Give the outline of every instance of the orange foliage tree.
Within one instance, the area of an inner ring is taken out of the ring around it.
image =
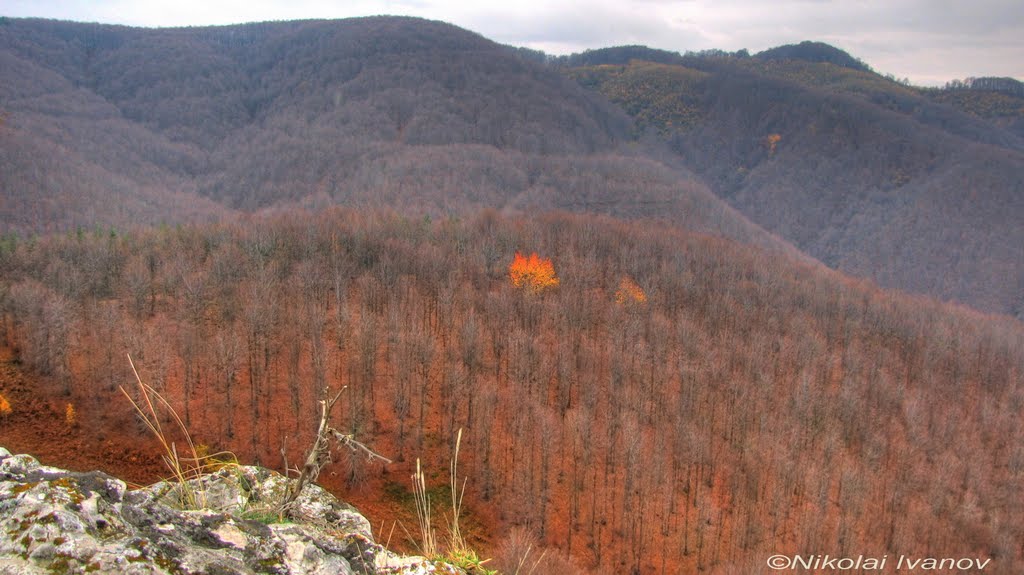
[[[615,299],[617,303],[621,305],[630,304],[644,304],[647,300],[647,296],[643,289],[630,277],[623,277],[621,281],[618,289],[615,293]]]
[[[514,287],[521,288],[526,288],[536,293],[558,285],[560,281],[556,276],[551,259],[541,258],[535,251],[528,257],[523,256],[520,252],[516,252],[513,260],[509,267],[509,276]]]

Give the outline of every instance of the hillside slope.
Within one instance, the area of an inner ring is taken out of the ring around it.
[[[764,573],[764,560],[775,553],[904,554],[916,557],[940,554],[993,559],[986,572],[1000,575],[1020,574],[1024,503],[1019,496],[1024,471],[1024,329],[1020,322],[874,288],[820,266],[808,265],[729,241],[639,221],[630,223],[586,215],[547,215],[505,219],[492,211],[429,222],[389,214],[327,210],[273,216],[230,225],[182,226],[120,235],[53,237],[0,246],[0,342],[17,349],[19,377],[5,377],[8,364],[0,362],[0,385],[13,410],[0,424],[14,449],[43,449],[48,462],[64,466],[63,452],[69,447],[100,451],[95,458],[64,454],[76,463],[139,467],[133,476],[152,472],[152,457],[119,457],[108,443],[136,446],[146,435],[116,385],[134,380],[124,353],[130,353],[144,380],[165,394],[199,442],[280,469],[310,444],[324,387],[347,387],[335,411],[335,426],[395,461],[388,465],[341,453],[320,477],[337,493],[367,512],[381,540],[396,520],[415,526],[408,478],[419,459],[427,471],[442,530],[448,463],[458,429],[464,429],[459,473],[467,479],[465,535],[498,567],[503,542],[524,529],[548,548],[600,573]],[[509,272],[517,252],[550,259],[558,285],[532,290],[513,287]],[[575,575],[574,568],[539,569],[537,572]],[[77,422],[68,424],[65,405],[73,404]],[[394,544],[406,544],[401,528],[394,529]]]
[[[70,78],[40,62],[20,57],[9,46],[11,24],[0,27],[0,196],[0,227],[7,229],[38,232],[64,230],[73,226],[126,225],[223,217],[229,210],[195,193],[195,187],[184,174],[198,161],[190,149],[125,118],[118,108]]]
[[[600,64],[564,69],[583,85],[601,92],[670,144],[683,164],[700,175],[716,193],[756,222],[828,264],[851,274],[872,278],[883,285],[954,299],[983,309],[1024,316],[1024,193],[1024,142],[1011,128],[964,112],[866,70],[839,66],[833,63],[722,56],[707,57],[687,56],[674,63],[633,61],[628,64]]]
[[[649,159],[632,140],[632,121],[607,101],[554,72],[480,36],[443,23],[410,18],[380,17],[332,21],[283,22],[206,28],[148,29],[37,20],[8,20],[0,29],[0,109],[5,113],[0,135],[1,224],[9,229],[35,231],[83,226],[189,221],[292,206],[386,206],[409,213],[443,215],[488,207],[513,210],[557,209],[665,219],[691,229],[732,237],[796,254],[792,247],[768,234],[722,202],[688,170]]]

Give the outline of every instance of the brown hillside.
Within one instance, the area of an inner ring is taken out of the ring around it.
[[[282,446],[293,463],[313,432],[315,403],[324,386],[346,386],[337,425],[397,461],[387,466],[340,454],[323,479],[344,497],[367,507],[383,539],[396,519],[409,526],[409,473],[417,457],[428,465],[430,486],[441,487],[456,430],[464,427],[463,461],[474,544],[492,556],[517,527],[531,530],[555,558],[567,553],[579,567],[614,573],[757,573],[771,553],[897,554],[993,558],[986,573],[1013,574],[1024,564],[1021,498],[1024,383],[1024,331],[1019,322],[887,292],[816,266],[792,261],[719,238],[683,232],[659,224],[565,215],[505,219],[489,211],[467,219],[422,220],[377,212],[288,213],[241,224],[175,227],[121,235],[87,234],[0,243],[2,339],[16,351],[23,379],[3,379],[0,394],[13,398],[13,415],[0,421],[1,438],[33,436],[19,430],[25,405],[76,406],[78,427],[62,431],[62,446],[102,450],[83,436],[126,442],[146,436],[116,388],[132,381],[124,353],[131,353],[144,378],[177,405],[199,441],[280,468]],[[507,275],[516,252],[551,261],[557,286],[518,290]]]

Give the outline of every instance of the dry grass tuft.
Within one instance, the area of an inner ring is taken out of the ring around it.
[[[132,405],[146,426],[158,441],[163,449],[162,460],[170,471],[174,480],[179,484],[180,504],[183,509],[203,509],[207,507],[206,493],[202,486],[201,478],[209,472],[227,465],[237,465],[237,461],[233,454],[226,452],[210,454],[205,446],[198,446],[194,443],[188,430],[176,411],[159,392],[143,382],[129,354],[128,359],[136,380],[139,397],[137,402],[123,386],[118,387]],[[179,454],[176,443],[169,438],[169,433],[161,423],[160,411],[166,411],[187,446],[187,451],[184,455]]]

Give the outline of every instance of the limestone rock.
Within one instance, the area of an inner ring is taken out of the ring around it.
[[[135,491],[128,490],[124,482],[100,472],[80,473],[44,466],[28,455],[14,455],[0,447],[0,575],[70,574],[127,575],[237,575],[260,574],[291,575],[396,575],[463,574],[453,566],[416,557],[400,557],[375,543],[368,521],[352,507],[315,485],[307,485],[290,514],[293,522],[279,522],[273,510],[282,497],[288,480],[272,470],[247,466],[229,466],[183,485],[163,482]]]

